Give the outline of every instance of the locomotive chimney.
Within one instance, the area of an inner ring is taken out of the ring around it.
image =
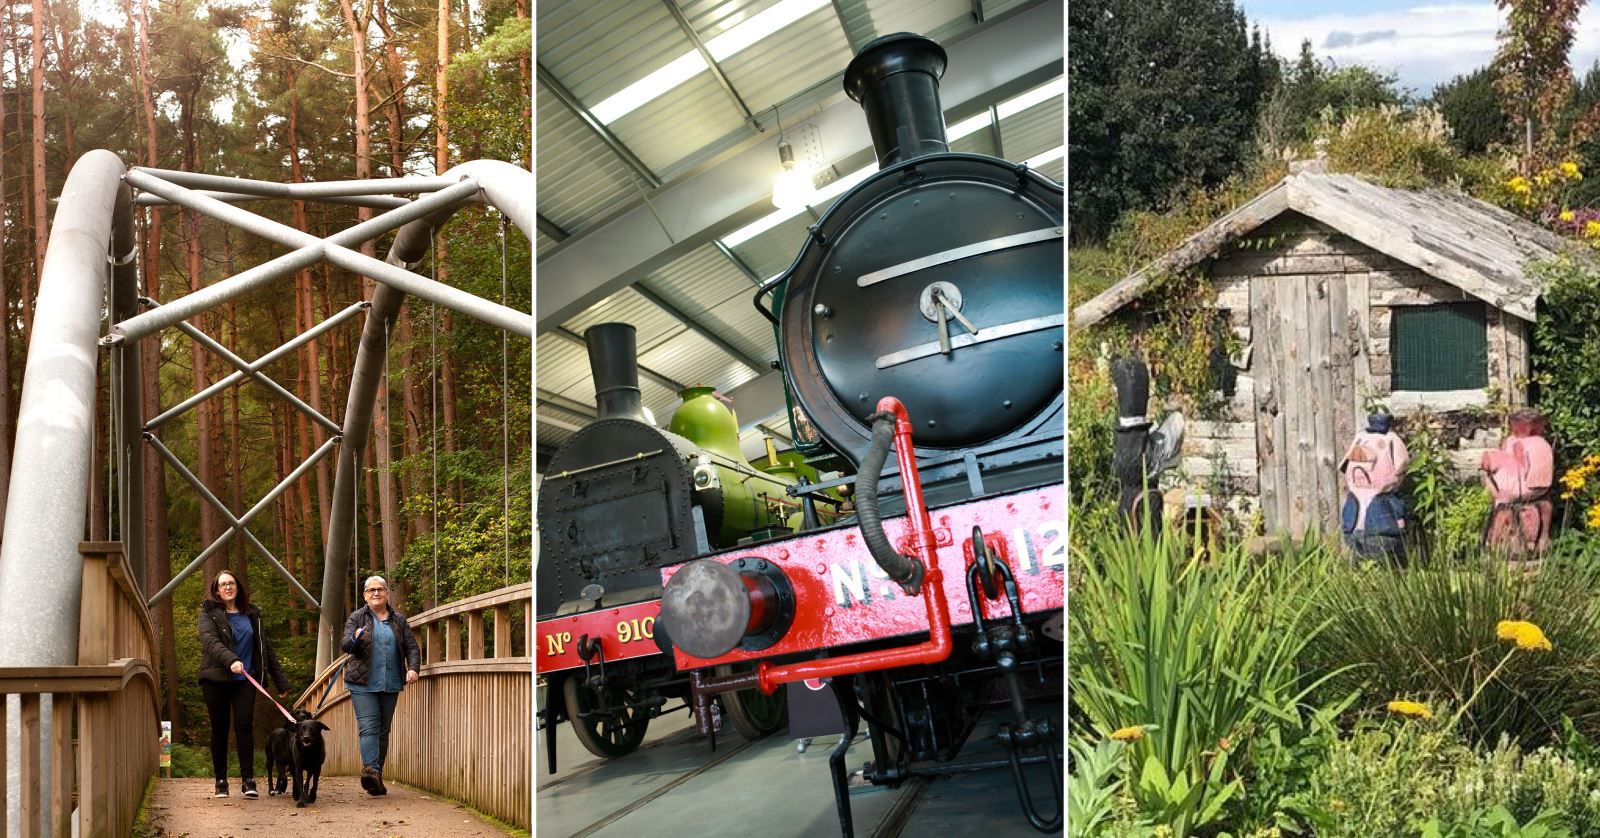
[[[926,155],[948,151],[948,143],[938,91],[939,80],[946,68],[946,52],[934,41],[912,33],[897,33],[878,38],[867,44],[852,60],[845,71],[844,86],[848,96],[863,106],[880,168]]]
[[[648,422],[642,408],[641,392],[639,388],[635,326],[625,323],[605,323],[590,327],[584,332],[596,394],[597,420],[620,418]]]

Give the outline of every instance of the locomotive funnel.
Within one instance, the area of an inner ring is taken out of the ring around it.
[[[635,326],[624,323],[597,324],[585,330],[584,337],[588,350],[593,380],[595,385],[598,420],[621,418],[649,423],[642,408],[641,392],[639,388]]]
[[[865,45],[849,64],[844,75],[844,88],[848,96],[863,107],[880,167],[924,156],[948,151],[948,143],[938,91],[939,81],[947,65],[946,52],[934,41],[912,33],[897,33],[878,38]]]

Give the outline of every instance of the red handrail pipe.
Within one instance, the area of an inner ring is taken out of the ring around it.
[[[925,567],[922,592],[931,633],[927,641],[909,646],[869,651],[838,657],[774,666],[764,660],[757,666],[757,684],[764,693],[771,694],[781,684],[809,679],[942,662],[950,656],[953,646],[949,611],[937,562],[937,541],[923,497],[912,441],[912,426],[904,405],[894,396],[886,396],[877,403],[877,411],[894,413],[895,419],[894,444],[912,536],[911,547]]]

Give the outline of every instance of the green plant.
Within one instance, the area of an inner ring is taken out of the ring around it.
[[[1543,289],[1534,329],[1532,364],[1538,407],[1550,421],[1552,442],[1557,446],[1558,462],[1577,463],[1595,440],[1600,439],[1600,344],[1594,340],[1592,324],[1600,317],[1600,273],[1586,262],[1564,257],[1530,264],[1527,270]]]
[[[1100,732],[1139,724],[1147,733],[1128,745],[1133,795],[1142,814],[1180,836],[1218,821],[1230,800],[1240,793],[1252,743],[1274,725],[1302,727],[1305,698],[1318,682],[1301,669],[1299,657],[1318,630],[1310,611],[1318,567],[1327,558],[1320,547],[1309,546],[1271,563],[1254,563],[1237,544],[1206,557],[1180,537],[1128,532],[1115,528],[1090,535],[1076,551],[1080,580],[1069,615],[1072,623],[1073,701]]]
[[[1585,549],[1565,548],[1551,553],[1538,574],[1510,570],[1504,562],[1486,556],[1462,563],[1428,556],[1399,571],[1360,567],[1336,567],[1318,594],[1317,614],[1327,625],[1311,642],[1311,657],[1325,667],[1337,667],[1327,685],[1338,694],[1361,689],[1379,701],[1403,697],[1461,708],[1482,688],[1461,719],[1461,733],[1472,741],[1494,743],[1504,734],[1532,748],[1558,737],[1564,715],[1586,734],[1600,728],[1600,691],[1595,682],[1600,654],[1600,603],[1592,594],[1600,585],[1596,563]],[[1495,636],[1497,622],[1508,619],[1528,620],[1540,625],[1555,646],[1551,651],[1517,655],[1490,679],[1507,646]]]
[[[1102,825],[1110,822],[1116,813],[1116,797],[1125,782],[1120,776],[1121,761],[1124,745],[1108,738],[1092,744],[1082,737],[1072,736],[1068,744],[1072,760],[1072,771],[1069,777],[1067,790],[1068,822],[1072,824],[1075,833],[1086,838],[1102,834]]]

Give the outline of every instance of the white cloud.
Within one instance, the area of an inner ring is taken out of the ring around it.
[[[1344,66],[1359,64],[1398,75],[1400,85],[1425,96],[1437,85],[1489,63],[1494,54],[1503,18],[1492,2],[1483,2],[1428,5],[1356,14],[1327,13],[1296,19],[1266,16],[1254,20],[1270,35],[1274,51],[1291,59],[1297,56],[1303,39],[1311,40],[1315,54]],[[1571,56],[1575,74],[1581,75],[1600,58],[1600,11],[1591,6],[1581,12]]]

